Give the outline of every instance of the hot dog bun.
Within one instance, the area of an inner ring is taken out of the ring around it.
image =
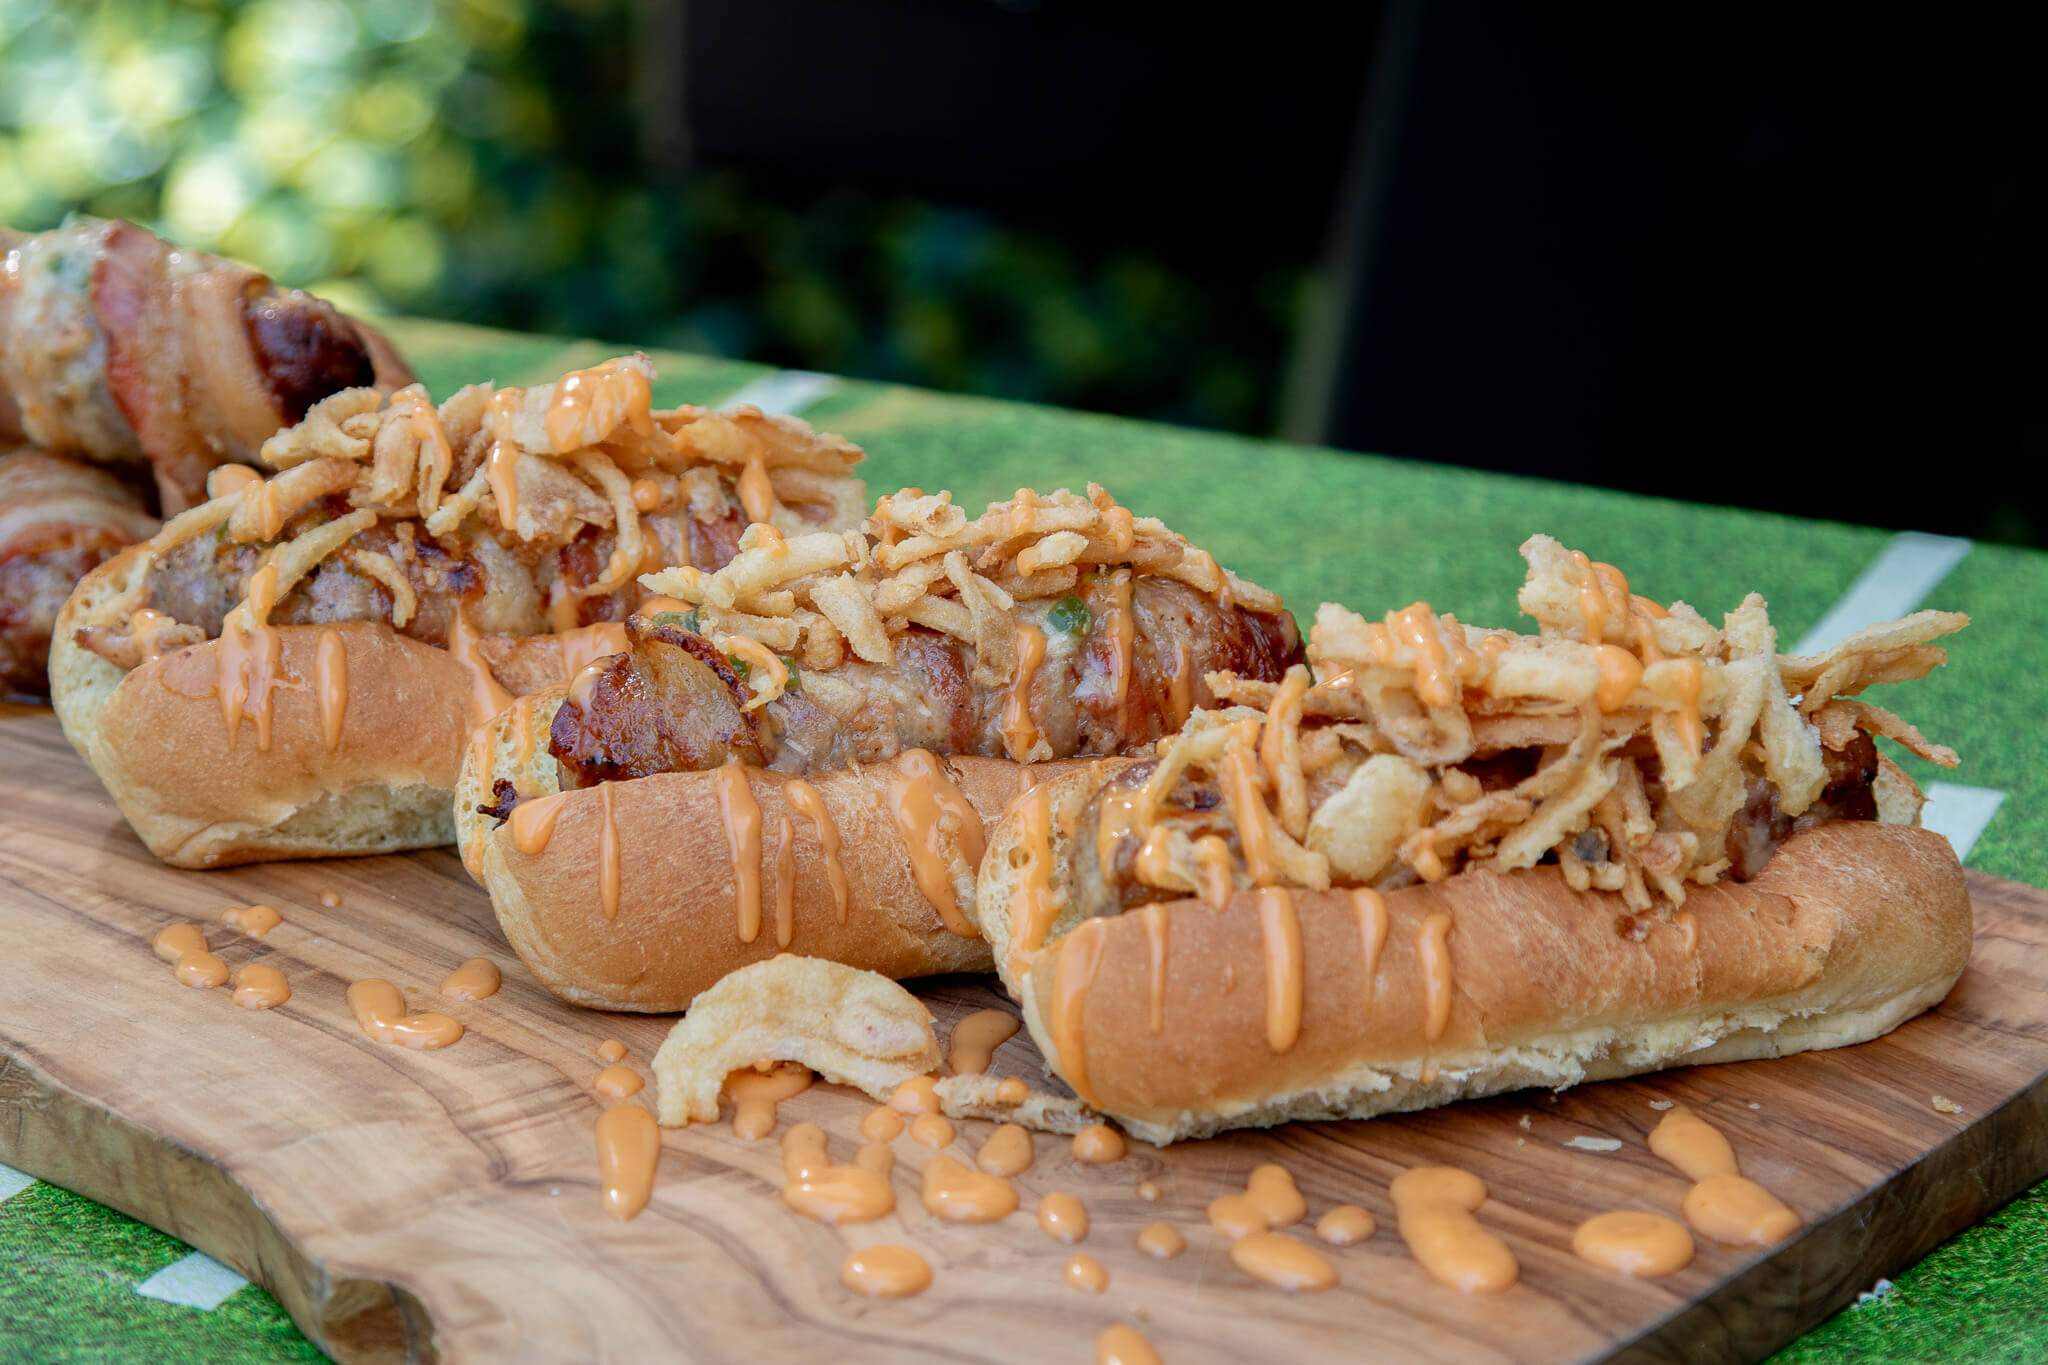
[[[451,837],[450,800],[469,723],[469,676],[449,653],[401,636],[382,623],[278,627],[281,684],[273,692],[269,746],[261,747],[257,725],[245,717],[230,744],[218,692],[220,640],[187,645],[127,672],[75,642],[77,630],[127,590],[130,575],[145,563],[146,546],[136,546],[90,573],[59,615],[50,655],[53,700],[68,739],[99,775],[120,809],[153,854],[176,867],[204,868],[286,857],[377,853],[447,843]],[[336,743],[328,748],[317,681],[321,637],[330,633],[339,641],[346,676],[378,683],[348,689]]]
[[[1828,823],[1791,837],[1752,882],[1694,887],[1679,915],[1633,920],[1618,893],[1572,891],[1554,866],[1503,873],[1476,871],[1383,894],[1386,932],[1369,982],[1363,970],[1369,920],[1349,890],[1283,892],[1298,925],[1299,1032],[1281,1049],[1269,1034],[1269,971],[1287,996],[1288,968],[1275,965],[1262,900],[1276,892],[1238,891],[1220,914],[1191,898],[1093,920],[1057,919],[1045,947],[1009,975],[1031,1033],[1050,1064],[1081,1096],[1143,1138],[1157,1143],[1291,1120],[1367,1117],[1532,1086],[1559,1087],[1675,1066],[1766,1057],[1868,1041],[1938,1002],[1962,973],[1972,945],[1972,913],[1960,865],[1946,839],[1929,830],[1857,820]],[[1029,853],[1015,813],[992,831],[980,881],[979,918],[1000,961],[1007,948],[1009,907],[1028,874]],[[1447,914],[1445,974],[1425,966],[1424,925]],[[1090,790],[1086,777],[1066,780],[1052,793],[1056,807]],[[1432,989],[1449,992],[1442,1030],[1430,1038]]]
[[[953,931],[924,891],[892,809],[891,787],[916,760],[909,758],[808,776],[839,844],[837,860],[847,893],[842,921],[818,822],[791,801],[792,776],[759,768],[659,774],[561,793],[546,735],[565,690],[557,685],[496,718],[467,756],[457,792],[458,842],[472,871],[487,886],[507,940],[545,986],[568,1001],[597,1009],[676,1012],[729,972],[787,950],[901,978],[990,968],[989,946],[982,938]],[[1025,766],[1008,760],[969,757],[937,760],[942,775],[991,826],[1024,783],[1091,766],[1087,759]],[[530,854],[517,847],[518,818],[502,824],[477,810],[499,780],[514,784],[526,805],[560,794],[546,844]],[[942,815],[932,838],[962,926],[972,932],[974,870],[962,830]],[[719,797],[719,783],[736,777],[759,810],[758,854],[736,853]],[[739,879],[758,875],[758,920],[746,936]],[[617,851],[617,914],[604,913],[606,841]],[[780,868],[784,821],[790,832],[789,878]],[[786,932],[777,909],[787,896]]]

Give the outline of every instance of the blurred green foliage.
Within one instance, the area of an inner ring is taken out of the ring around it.
[[[238,257],[347,306],[622,339],[858,375],[1250,431],[1272,430],[1302,278],[1276,267],[1219,290],[1142,248],[1107,246],[901,195],[786,185],[723,169],[657,174],[644,159],[635,92],[644,8],[627,0],[70,0],[0,0],[0,223],[40,229],[76,210],[143,221],[176,241]]]

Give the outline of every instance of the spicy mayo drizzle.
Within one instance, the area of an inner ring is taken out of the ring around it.
[[[778,948],[787,948],[792,941],[794,924],[795,866],[792,826],[788,816],[778,816],[777,831],[775,917],[775,934]]]
[[[377,977],[352,983],[346,991],[346,1000],[362,1032],[374,1041],[418,1050],[437,1049],[451,1045],[463,1036],[463,1025],[448,1016],[431,1012],[407,1016],[404,996],[392,983]]]
[[[481,1000],[497,993],[502,983],[501,971],[492,961],[482,958],[473,958],[464,961],[439,982],[438,993],[450,999],[469,1001]]]
[[[1447,939],[1451,926],[1451,916],[1445,912],[1426,916],[1418,934],[1417,950],[1425,987],[1425,1039],[1432,1042],[1441,1038],[1448,1024],[1452,1007],[1452,973]]]
[[[1020,797],[1017,804],[1020,827],[1019,849],[1025,857],[1009,907],[1011,939],[1006,959],[1013,973],[1018,970],[1024,956],[1040,949],[1056,914],[1051,895],[1050,792],[1042,783]]]
[[[226,926],[242,934],[253,937],[262,937],[282,922],[282,918],[274,908],[262,903],[248,906],[230,908],[222,914],[221,919]]]
[[[176,924],[159,931],[152,940],[152,947],[157,956],[173,965],[175,978],[182,984],[193,988],[210,989],[228,981],[229,971],[226,962],[209,951],[202,931],[192,924]]]
[[[955,1025],[949,1038],[948,1065],[955,1075],[981,1074],[985,1072],[996,1049],[1019,1031],[1020,1023],[1016,1016],[1000,1010],[983,1009],[965,1016]]]
[[[1261,927],[1266,983],[1266,1032],[1269,1049],[1278,1054],[1292,1049],[1299,1036],[1302,1012],[1303,976],[1301,928],[1292,896],[1283,888],[1265,888],[1256,892]]]
[[[652,433],[650,381],[642,371],[614,359],[592,368],[572,372],[559,381],[543,422],[548,439],[555,452],[566,452],[586,443],[586,421],[594,414],[605,433],[625,424],[643,436]]]
[[[782,1192],[785,1203],[795,1212],[827,1224],[869,1222],[883,1217],[895,1207],[895,1194],[888,1175],[894,1160],[885,1144],[871,1143],[862,1149],[854,1165],[833,1164],[829,1159],[826,1134],[817,1125],[807,1122],[794,1125],[784,1136],[782,1150],[785,1184]]]
[[[1475,1174],[1451,1167],[1419,1167],[1405,1172],[1390,1183],[1389,1194],[1395,1207],[1399,1230],[1411,1253],[1433,1278],[1464,1293],[1496,1293],[1511,1287],[1519,1277],[1519,1266],[1505,1242],[1479,1224],[1473,1215],[1486,1199],[1485,1185]]]
[[[1039,740],[1040,732],[1030,712],[1030,688],[1046,653],[1046,637],[1043,631],[1031,625],[1020,625],[1015,628],[1017,671],[1005,698],[1001,721],[1001,730],[1008,756],[1014,760],[1025,761]]]
[[[646,1207],[651,1195],[662,1146],[660,1130],[651,1112],[634,1104],[620,1104],[602,1111],[595,1126],[601,1205],[608,1216],[619,1222],[629,1221]]]
[[[1149,974],[1148,1025],[1150,1033],[1157,1035],[1163,1031],[1166,974],[1169,940],[1169,927],[1165,904],[1156,902],[1143,907],[1141,912],[1147,937]]]
[[[745,1140],[756,1140],[772,1132],[777,1122],[777,1107],[779,1103],[808,1089],[812,1083],[812,1073],[806,1068],[798,1066],[781,1068],[765,1073],[751,1069],[733,1072],[727,1078],[725,1088],[734,1101],[733,1133]]]
[[[334,754],[340,743],[348,702],[348,675],[345,645],[339,631],[329,628],[321,632],[316,645],[314,683],[325,751]]]
[[[1683,1210],[1693,1230],[1713,1241],[1734,1246],[1767,1246],[1783,1240],[1799,1227],[1799,1216],[1767,1189],[1740,1174],[1733,1149],[1718,1130],[1683,1107],[1670,1110],[1649,1136],[1650,1150],[1695,1182],[1684,1198]]]
[[[840,1281],[851,1291],[871,1298],[899,1298],[916,1294],[930,1286],[933,1277],[929,1264],[914,1250],[898,1245],[876,1245],[850,1253],[842,1263]]]
[[[509,823],[513,844],[520,853],[529,856],[538,855],[546,849],[562,805],[572,793],[567,790],[519,803],[512,812]]]
[[[846,925],[848,917],[848,892],[846,875],[841,859],[841,842],[838,830],[816,789],[802,779],[793,779],[783,786],[783,795],[789,806],[812,823],[821,847],[838,923]]]
[[[713,776],[716,799],[728,847],[736,897],[736,931],[741,943],[752,943],[760,932],[762,912],[760,878],[761,852],[761,811],[747,780],[745,767],[734,761],[717,768]]]
[[[615,813],[614,783],[604,781],[599,787],[601,818],[599,833],[599,881],[601,908],[607,921],[615,920],[619,911],[621,872],[621,848]]]
[[[268,623],[268,615],[278,598],[278,570],[275,561],[262,566],[249,578],[246,600],[227,615],[216,643],[216,687],[230,750],[236,746],[240,724],[245,716],[256,723],[258,751],[270,751],[275,694],[283,670],[281,636]]]
[[[472,723],[480,726],[495,717],[512,704],[511,694],[498,682],[482,654],[479,637],[459,609],[451,626],[447,646],[449,652],[470,675]]]
[[[235,971],[233,981],[234,987],[232,999],[235,1005],[244,1009],[257,1010],[274,1008],[290,999],[289,985],[283,973],[276,968],[262,963],[248,963]]]
[[[961,910],[954,888],[945,824],[951,822],[959,856],[971,870],[979,866],[985,846],[985,831],[978,812],[946,775],[939,761],[926,749],[908,749],[898,756],[887,788],[886,803],[911,862],[914,880],[950,932],[965,938],[980,938],[979,930]]]

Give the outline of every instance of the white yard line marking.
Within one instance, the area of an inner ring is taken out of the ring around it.
[[[198,1252],[194,1252],[160,1270],[135,1286],[135,1292],[146,1297],[206,1311],[213,1310],[248,1282],[241,1274]]]
[[[838,378],[828,374],[797,370],[783,370],[754,379],[715,405],[721,409],[751,404],[767,414],[796,415],[824,398],[838,387]]]
[[[4,1164],[0,1164],[0,1203],[23,1191],[36,1182],[35,1178]]]
[[[1926,792],[1929,799],[1921,813],[1922,824],[1948,837],[1955,849],[1959,859],[1965,859],[2005,799],[2006,793],[1994,789],[1935,781],[1929,783]]]
[[[1907,531],[1894,537],[1828,612],[1797,644],[1792,652],[1802,656],[1820,653],[1867,624],[1899,618],[1915,610],[1970,552],[1973,544],[1967,539]]]

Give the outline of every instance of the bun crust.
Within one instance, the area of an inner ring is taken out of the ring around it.
[[[1291,891],[1300,931],[1301,1026],[1291,1046],[1277,1052],[1268,1040],[1267,957],[1258,892],[1239,892],[1220,914],[1193,898],[1163,906],[1165,949],[1156,1016],[1147,915],[1137,910],[1098,922],[1099,961],[1063,1031],[1054,1027],[1059,969],[1077,938],[1056,936],[1029,964],[1021,992],[1026,1024],[1054,1069],[1071,1082],[1080,1061],[1084,1096],[1140,1137],[1157,1143],[1291,1120],[1365,1117],[1531,1086],[1558,1087],[1674,1066],[1771,1056],[1867,1041],[1941,1000],[1962,972],[1972,948],[1972,913],[1959,863],[1945,838],[1922,828],[1844,820],[1792,836],[1753,881],[1691,888],[1682,911],[1662,921],[1632,921],[1619,894],[1571,891],[1555,868],[1472,873],[1383,895],[1387,933],[1368,981],[1360,909],[1350,891]],[[1424,962],[1424,924],[1448,914],[1449,1014],[1436,1038],[1428,1037],[1431,975]],[[1012,820],[992,836],[987,867],[1002,868],[1019,840]],[[988,922],[1003,890],[995,876],[984,882],[981,919]]]
[[[992,968],[988,942],[952,932],[919,887],[905,843],[890,814],[888,789],[897,767],[887,763],[808,776],[840,841],[838,860],[847,888],[847,918],[840,922],[827,858],[815,822],[789,800],[790,775],[757,768],[741,770],[760,813],[759,928],[750,941],[742,940],[735,860],[712,772],[662,773],[608,785],[618,858],[618,911],[607,919],[602,895],[606,814],[602,787],[571,790],[560,805],[544,849],[521,853],[512,829],[474,811],[479,798],[498,780],[512,780],[530,800],[560,790],[545,735],[564,690],[555,686],[499,717],[465,761],[457,817],[465,859],[489,890],[505,937],[544,985],[566,1000],[588,1007],[645,1012],[676,1012],[733,970],[788,951],[902,978]],[[1028,768],[1008,760],[966,757],[941,760],[947,775],[991,828],[1018,794]],[[943,829],[946,859],[963,913],[972,914],[974,873],[954,829]],[[780,826],[785,819],[791,832],[790,927],[786,944],[778,936]],[[1090,765],[1087,759],[1028,766],[1037,781]],[[517,738],[520,724],[530,727],[525,746]]]
[[[284,667],[274,697],[270,747],[260,750],[254,723],[245,718],[231,748],[216,691],[218,640],[182,648],[126,673],[73,640],[77,629],[105,613],[147,563],[139,545],[101,566],[83,581],[59,617],[52,649],[52,697],[68,739],[95,770],[125,817],[155,856],[176,867],[207,868],[275,858],[379,853],[450,842],[450,803],[470,722],[468,673],[446,652],[399,635],[383,623],[277,627]],[[337,746],[328,750],[314,681],[320,637],[331,629],[341,640],[351,685]]]

